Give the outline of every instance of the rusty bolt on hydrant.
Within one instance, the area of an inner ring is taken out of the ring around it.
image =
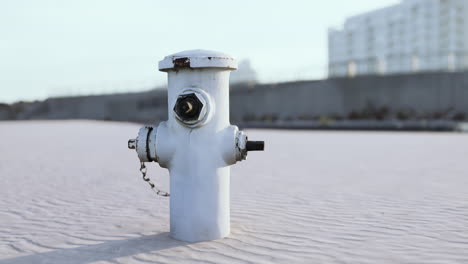
[[[168,120],[156,126],[148,126],[141,128],[136,139],[131,139],[128,143],[129,149],[135,149],[141,162],[157,162],[161,167],[169,169],[170,175],[170,231],[173,238],[189,242],[213,240],[227,236],[230,232],[230,170],[229,166],[246,159],[247,151],[264,151],[264,141],[249,141],[244,132],[240,131],[237,126],[229,125],[229,79],[230,71],[237,69],[237,62],[229,56],[222,53],[202,50],[193,50],[178,53],[165,57],[159,64],[159,70],[168,73]]]

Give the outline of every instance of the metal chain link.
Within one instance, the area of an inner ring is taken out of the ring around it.
[[[147,167],[146,167],[144,162],[141,162],[140,172],[142,173],[142,177],[144,181],[145,181],[149,184],[151,188],[158,196],[169,197],[170,195],[169,193],[156,188],[155,184],[147,177]]]

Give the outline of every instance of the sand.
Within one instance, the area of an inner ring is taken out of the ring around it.
[[[127,149],[127,140],[136,135],[139,125],[134,124],[88,121],[36,121],[32,122],[0,122],[0,264],[11,263],[468,263],[468,135],[451,133],[323,132],[302,131],[248,130],[249,139],[267,141],[266,152],[250,153],[247,160],[232,167],[231,192],[232,235],[222,240],[189,244],[169,238],[168,199],[154,195],[140,177],[136,153]],[[168,172],[153,163],[148,174],[165,190],[168,185]]]

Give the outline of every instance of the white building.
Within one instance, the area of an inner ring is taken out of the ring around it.
[[[329,77],[349,76],[375,74],[390,74],[423,71],[454,71],[468,69],[468,0],[404,0],[399,4],[346,19],[343,30],[329,29]]]

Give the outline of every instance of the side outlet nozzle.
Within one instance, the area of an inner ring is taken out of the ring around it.
[[[249,151],[264,151],[264,141],[247,141],[246,144],[246,150]]]

